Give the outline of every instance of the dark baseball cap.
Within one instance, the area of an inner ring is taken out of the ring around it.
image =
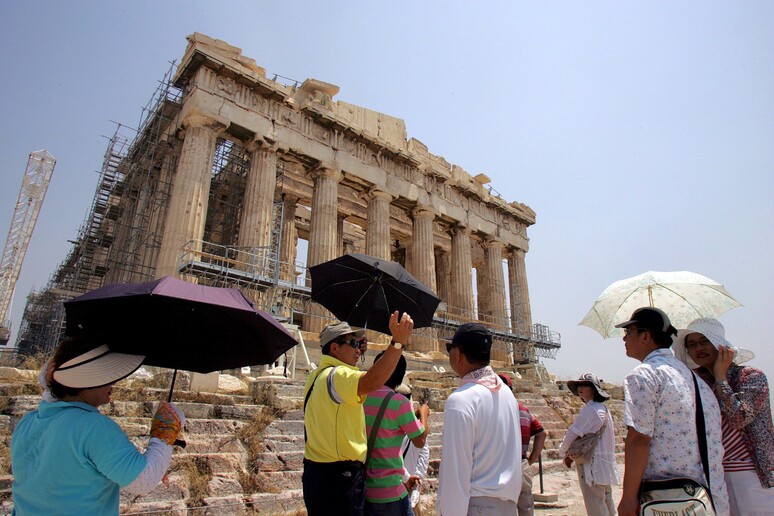
[[[617,328],[624,328],[631,325],[635,325],[639,328],[644,329],[663,334],[674,335],[678,332],[671,324],[669,317],[660,309],[652,307],[643,307],[635,310],[632,314],[629,320],[614,326]]]
[[[467,356],[484,360],[489,360],[493,339],[491,332],[483,325],[479,323],[465,323],[458,328],[452,340],[452,345],[461,348]]]

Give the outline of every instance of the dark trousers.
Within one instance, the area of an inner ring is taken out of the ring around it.
[[[309,516],[362,516],[365,502],[365,483],[364,472],[362,463],[354,461],[348,461],[328,463],[317,463],[305,459],[302,480],[304,502]]]
[[[365,516],[414,516],[414,513],[410,504],[409,496],[406,496],[401,499],[396,501],[384,503],[365,502]]]

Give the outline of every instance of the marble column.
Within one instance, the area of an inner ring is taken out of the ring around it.
[[[160,248],[156,271],[156,277],[176,274],[182,247],[191,240],[195,240],[193,247],[195,251],[201,251],[201,240],[203,236],[206,219],[211,175],[217,136],[223,125],[207,117],[192,114],[184,122],[186,132],[166,214],[163,240]]]
[[[479,266],[474,266],[476,273],[476,310],[478,319],[487,323],[493,323],[489,292],[490,286],[489,272],[486,264],[482,264]]]
[[[339,256],[339,251],[337,230],[338,220],[338,184],[342,176],[340,169],[322,167],[313,171],[314,186],[311,210],[310,226],[307,259],[307,263],[309,267],[328,261]],[[332,317],[329,312],[316,303],[312,303],[310,310],[313,316],[305,318],[304,329],[310,332],[319,332],[326,323],[324,317]]]
[[[412,211],[413,219],[413,238],[411,250],[412,256],[411,262],[412,268],[409,272],[416,278],[428,287],[435,292],[436,288],[435,262],[433,228],[433,223],[435,215],[433,211],[422,207],[418,207]]]
[[[508,265],[511,307],[512,326],[514,331],[521,334],[529,334],[532,330],[531,310],[530,305],[525,263],[525,251],[521,249],[515,248],[508,253]]]
[[[246,267],[259,274],[272,275],[274,264],[268,262],[271,242],[271,233],[273,225],[273,206],[276,181],[277,154],[273,149],[255,142],[247,149],[251,151],[250,168],[247,177],[238,238],[239,246],[250,249],[239,257]]]
[[[472,285],[472,266],[470,236],[470,229],[463,227],[458,227],[453,230],[452,239],[450,294],[450,304],[453,308],[453,312],[472,319],[474,315],[474,309]]]
[[[174,169],[176,162],[173,152],[170,151],[164,156],[157,183],[154,188],[154,198],[150,207],[150,215],[148,240],[143,251],[142,261],[148,268],[144,269],[143,273],[146,273],[152,268],[156,268],[160,249],[160,244],[163,239],[164,227],[163,223],[165,219],[168,206],[163,202],[171,193],[174,176]],[[137,282],[147,280],[148,276],[145,274],[141,277],[137,278]]]
[[[340,170],[328,168],[319,168],[311,173],[314,180],[314,186],[311,213],[307,263],[310,267],[332,259],[339,255],[337,223],[338,225],[338,210],[337,205],[338,183],[342,176]]]
[[[337,215],[337,247],[338,251],[337,256],[347,254],[347,247],[345,241],[344,235],[345,231],[344,227],[345,225],[345,215]]]
[[[507,329],[509,323],[507,313],[506,301],[505,282],[503,270],[503,246],[502,242],[492,239],[486,242],[485,249],[487,276],[489,288],[487,289],[488,301],[488,307],[494,323]]]
[[[390,248],[391,244],[389,207],[393,197],[389,193],[378,190],[372,190],[367,197],[368,201],[366,236],[366,249],[365,254],[387,260],[391,260],[391,255]]]
[[[281,264],[280,277],[283,281],[289,281],[295,283],[296,279],[296,271],[295,267],[298,239],[295,222],[295,215],[298,198],[290,196],[286,196],[282,198],[283,206],[283,211],[282,232],[280,252],[280,260]]]
[[[442,301],[442,302],[450,305],[449,297],[450,261],[449,253],[443,251],[439,251],[435,254],[437,294]]]

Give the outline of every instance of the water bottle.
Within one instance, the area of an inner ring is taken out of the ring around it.
[[[415,487],[412,491],[410,497],[410,504],[412,508],[416,506],[420,498],[420,494],[419,489]]]

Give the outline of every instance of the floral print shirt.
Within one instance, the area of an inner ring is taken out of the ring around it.
[[[731,364],[727,373],[728,383],[715,383],[711,373],[702,367],[695,372],[714,388],[719,402],[722,415],[730,427],[740,431],[747,447],[752,454],[758,476],[763,487],[770,488],[774,487],[774,430],[769,399],[769,388],[766,376],[762,371],[754,367]]]
[[[642,480],[655,480],[676,477],[689,477],[706,485],[697,436],[694,405],[695,391],[692,372],[667,349],[658,349],[651,352],[642,363],[631,371],[624,380],[625,406],[624,424],[651,438],[648,462]],[[710,475],[710,488],[718,515],[728,515],[729,507],[722,464],[724,451],[722,447],[720,410],[716,398],[706,383],[698,381],[704,415],[707,438]]]

